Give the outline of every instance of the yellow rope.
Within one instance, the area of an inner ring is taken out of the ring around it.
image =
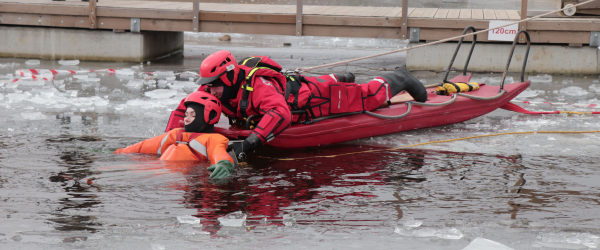
[[[436,141],[421,143],[405,146],[393,148],[385,149],[374,150],[370,150],[355,152],[345,153],[336,155],[320,156],[315,156],[296,158],[275,158],[263,156],[258,156],[259,158],[263,158],[277,160],[287,161],[308,159],[315,158],[331,158],[348,155],[367,153],[387,151],[393,151],[401,149],[419,146],[438,143],[451,142],[455,141],[472,139],[477,138],[497,136],[505,135],[524,134],[537,134],[535,133],[544,134],[571,134],[594,133],[600,133],[600,130],[594,130],[592,131],[536,131],[514,132],[510,132],[494,134],[472,136],[454,139]]]
[[[401,49],[368,56],[333,63],[310,67],[300,68],[296,69],[297,72],[307,72],[311,71],[315,69],[334,66],[348,63],[371,58],[382,56],[395,53],[401,52],[441,43],[465,37],[487,32],[491,30],[516,24],[529,21],[540,18],[544,16],[563,11],[570,8],[576,7],[587,4],[597,0],[588,0],[588,1],[576,4],[572,6],[567,7],[557,10],[542,14],[503,25],[476,32],[444,39],[408,48]]]

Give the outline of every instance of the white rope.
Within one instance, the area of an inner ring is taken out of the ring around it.
[[[566,9],[572,8],[587,4],[597,0],[588,0],[588,1],[560,9],[536,16],[517,21],[496,27],[487,29],[472,33],[467,34],[444,39],[408,48],[405,48],[388,52],[352,59],[347,60],[323,65],[310,67],[306,68],[299,68],[295,71],[299,73],[303,72],[307,72],[315,69],[334,66],[362,60],[391,54],[410,50],[424,47],[441,43],[473,35],[487,32],[491,30],[516,24],[540,18],[544,16],[563,11]]]

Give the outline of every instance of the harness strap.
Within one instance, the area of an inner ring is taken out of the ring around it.
[[[204,133],[192,133],[188,139],[187,141],[182,141],[183,134],[185,131],[184,129],[180,129],[177,133],[176,140],[176,144],[181,144],[188,145],[192,150],[190,151],[196,155],[196,157],[197,157],[201,159],[200,155],[204,156],[204,157],[208,158],[206,145],[205,146],[194,139],[202,135]]]

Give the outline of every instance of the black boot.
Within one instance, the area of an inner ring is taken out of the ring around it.
[[[355,77],[353,73],[349,72],[345,74],[335,74],[338,80],[338,82],[347,83],[354,83],[355,81]]]
[[[387,73],[382,75],[381,77],[384,78],[389,85],[392,96],[394,96],[404,90],[405,90],[413,97],[415,101],[420,102],[426,102],[428,95],[426,89],[423,84],[410,74],[406,67],[397,67],[393,73]]]

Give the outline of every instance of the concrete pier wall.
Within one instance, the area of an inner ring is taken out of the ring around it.
[[[32,58],[41,59],[63,60],[74,59],[92,61],[117,61],[142,62],[171,54],[178,51],[182,51],[184,43],[183,32],[146,32],[136,33],[126,32],[116,33],[110,30],[93,30],[38,27],[28,27],[0,26],[0,57]]]
[[[557,45],[531,45],[526,70],[526,72],[531,73],[577,74],[596,74],[600,73],[600,60],[598,48],[585,46],[581,47],[573,47]],[[444,43],[407,51],[407,68],[414,70],[435,70],[439,71],[447,68],[450,61],[455,50],[457,43]],[[512,45],[513,44],[490,44],[478,43],[475,47],[472,57],[468,66],[468,70],[473,71],[504,71]],[[526,49],[526,45],[517,45],[509,69],[510,72],[521,72],[524,57]],[[464,41],[453,65],[458,70],[462,70],[464,66],[471,44]],[[408,46],[415,46],[423,43],[416,43]]]

